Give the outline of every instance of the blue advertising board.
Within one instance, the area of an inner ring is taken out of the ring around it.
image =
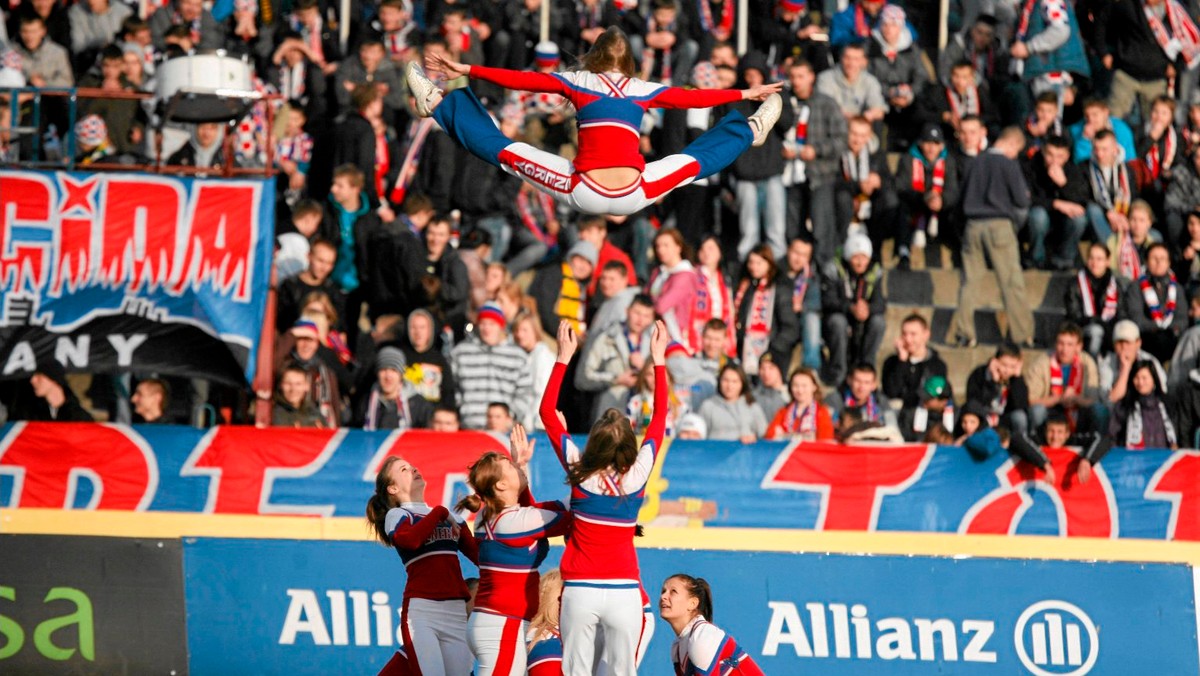
[[[734,636],[767,674],[1055,674],[1200,674],[1192,569],[1183,565],[701,551],[643,549],[640,553],[644,584],[654,600],[665,577],[680,571],[709,579],[715,594],[715,622]],[[188,539],[183,543],[191,673],[198,675],[375,673],[394,653],[404,582],[404,569],[393,551],[370,543]],[[669,676],[672,631],[659,620],[640,674]],[[553,565],[562,551],[555,548],[546,567]]]

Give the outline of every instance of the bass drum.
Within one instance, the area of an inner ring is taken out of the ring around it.
[[[247,60],[228,56],[224,50],[197,52],[167,60],[156,71],[156,98],[166,103],[168,118],[188,122],[202,122],[225,121],[241,117],[258,96],[253,90],[251,66]]]

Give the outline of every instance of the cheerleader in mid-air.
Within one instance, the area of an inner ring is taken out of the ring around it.
[[[463,522],[453,517],[445,506],[429,507],[425,502],[425,482],[419,470],[400,457],[388,456],[377,474],[374,494],[367,504],[366,515],[380,541],[396,549],[405,565],[407,577],[401,614],[401,628],[410,673],[414,676],[463,676],[471,672],[472,656],[465,639],[467,632],[467,602],[470,595],[462,575],[458,552],[477,564],[478,554],[476,540]]]
[[[763,672],[733,638],[712,623],[713,605],[710,585],[702,578],[697,578],[684,574],[675,574],[664,582],[660,598],[660,615],[672,628],[677,636],[671,651],[676,676],[735,676],[763,676]]]
[[[456,508],[480,513],[476,520],[480,578],[473,611],[467,625],[468,644],[477,662],[476,676],[524,676],[526,672],[526,634],[529,622],[539,608],[539,567],[549,551],[548,538],[566,534],[571,524],[570,514],[561,502],[534,503],[524,471],[533,450],[522,425],[515,425],[511,434],[511,457],[495,452],[486,453],[471,466],[468,481],[475,493],[464,498]]]
[[[562,380],[579,341],[568,322],[561,322],[557,334],[558,355],[539,410],[549,437],[568,475],[574,524],[560,563],[564,586],[561,614],[563,648],[563,671],[566,676],[592,675],[598,648],[611,676],[633,676],[636,672],[636,651],[643,625],[639,566],[633,542],[637,515],[644,500],[646,487],[663,439],[669,389],[666,384],[666,348],[670,339],[664,322],[657,321],[651,339],[651,355],[654,363],[655,399],[651,421],[640,446],[626,415],[615,409],[608,409],[592,427],[583,453],[571,440],[556,407]]]

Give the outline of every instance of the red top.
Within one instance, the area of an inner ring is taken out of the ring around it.
[[[386,529],[406,568],[407,580],[404,595],[406,599],[413,598],[436,600],[469,599],[470,595],[463,578],[458,557],[460,551],[474,563],[478,564],[478,548],[475,538],[465,524],[451,517],[446,507],[440,506],[431,509],[425,504],[405,503],[400,507],[390,509],[386,517]]]

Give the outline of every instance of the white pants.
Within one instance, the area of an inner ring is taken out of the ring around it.
[[[643,623],[636,650],[636,666],[640,668],[648,647],[654,634],[656,613],[652,609],[644,608],[643,613]],[[611,672],[606,662],[601,659],[595,670],[595,676],[609,676]]]
[[[527,638],[528,622],[522,619],[473,611],[467,623],[467,641],[476,661],[474,676],[525,676],[527,661]]]
[[[406,599],[402,611],[402,626],[404,642],[408,649],[410,667],[414,676],[468,676],[472,670],[473,659],[465,638],[467,631],[466,600],[451,600],[439,601],[423,599]]]
[[[594,587],[566,585],[562,595],[560,621],[563,645],[563,676],[591,676],[596,660],[597,642],[601,642],[599,658],[608,666],[608,676],[636,676],[636,660],[639,638],[643,628],[643,610],[641,594],[637,587],[621,588]]]

